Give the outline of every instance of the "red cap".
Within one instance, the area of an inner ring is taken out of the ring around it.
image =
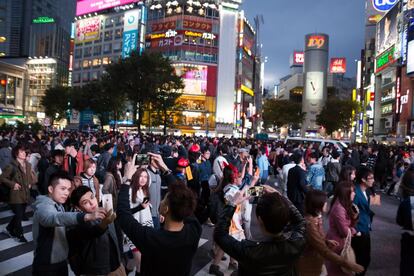
[[[189,162],[188,160],[184,158],[180,158],[178,161],[177,166],[178,164],[178,168],[179,167],[185,168],[189,166]]]
[[[191,152],[200,152],[200,146],[198,144],[194,144],[194,146],[193,144],[189,150]]]

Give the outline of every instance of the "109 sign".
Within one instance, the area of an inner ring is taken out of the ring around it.
[[[383,12],[385,12],[391,9],[398,1],[399,0],[372,0],[373,7],[377,10]]]

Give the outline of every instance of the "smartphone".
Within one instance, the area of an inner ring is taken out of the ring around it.
[[[103,208],[107,211],[113,210],[113,205],[112,194],[103,194],[102,197],[102,204]]]
[[[135,165],[148,165],[149,163],[149,156],[146,154],[137,154],[136,157],[135,161]]]
[[[254,187],[250,187],[247,191],[247,193],[249,196],[256,197],[261,197],[263,194],[263,186],[252,186]]]
[[[149,202],[149,197],[145,197],[143,200],[144,205],[145,204]]]

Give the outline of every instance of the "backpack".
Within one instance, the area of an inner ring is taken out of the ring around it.
[[[10,197],[10,192],[11,188],[10,188],[6,185],[4,183],[0,183],[0,201],[3,202],[8,202]],[[9,164],[11,165],[13,170],[12,171],[11,178],[15,178],[13,177],[15,176],[17,167],[12,163]]]

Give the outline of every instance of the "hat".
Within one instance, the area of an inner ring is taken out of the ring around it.
[[[64,148],[72,146],[76,146],[77,144],[77,142],[73,139],[68,138],[68,139],[65,140],[63,144],[63,146]]]
[[[177,166],[180,167],[185,168],[189,166],[189,162],[188,159],[182,158],[180,158],[177,163]]]
[[[64,156],[65,154],[64,150],[58,149],[55,148],[51,153],[52,158],[53,157],[58,156]]]
[[[189,150],[191,152],[195,152],[193,153],[200,152],[200,146],[197,144],[193,144]]]

